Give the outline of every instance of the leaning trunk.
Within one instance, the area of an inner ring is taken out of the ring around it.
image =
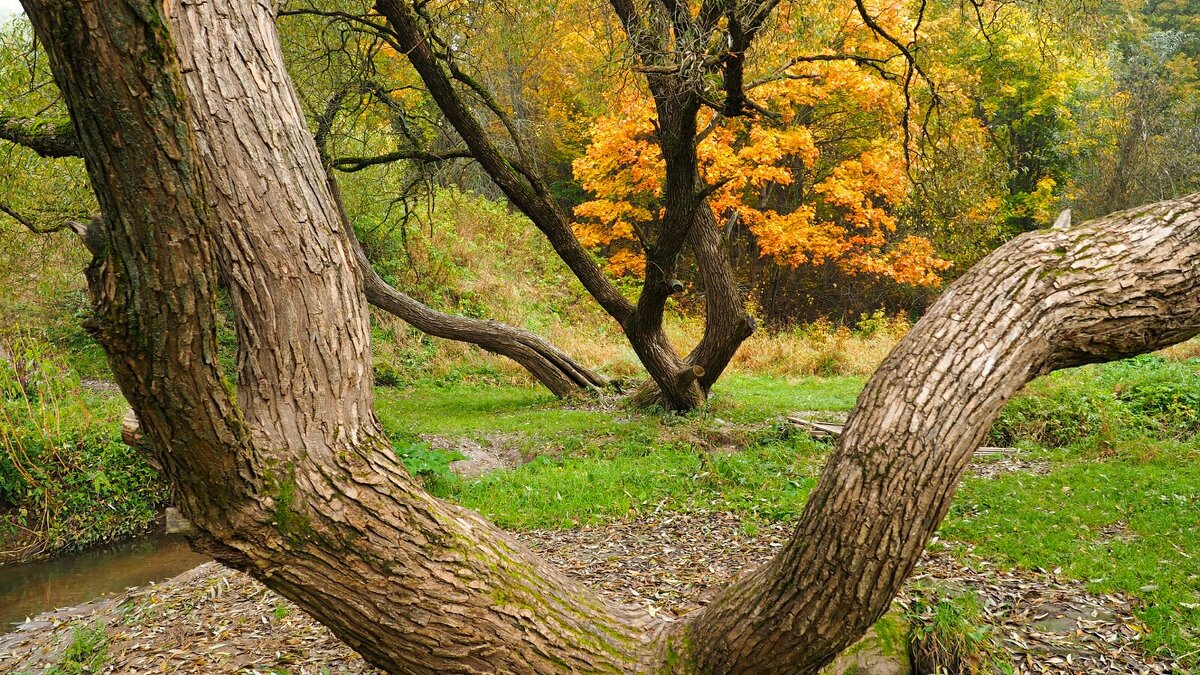
[[[72,114],[104,217],[103,245],[89,271],[94,330],[184,513],[207,535],[218,560],[248,572],[305,609],[374,664],[391,672],[815,672],[883,613],[944,515],[972,453],[1009,397],[1027,381],[1052,369],[1133,355],[1200,333],[1200,194],[1074,228],[1029,234],[1006,245],[955,284],[889,357],[864,391],[792,538],[775,559],[728,589],[706,608],[661,630],[630,609],[612,606],[546,566],[508,536],[469,511],[428,497],[404,472],[373,415],[367,310],[350,245],[281,62],[269,5],[248,0],[207,0],[162,6],[151,0],[28,0],[26,5]],[[216,354],[218,283],[230,286],[237,316],[240,353],[235,394]],[[229,163],[218,173],[205,157],[210,152]]]
[[[1018,238],[990,255],[951,286],[888,357],[865,388],[787,546],[779,556],[730,589],[675,634],[680,648],[701,672],[742,673],[813,672],[845,648],[884,613],[948,511],[958,483],[1006,402],[1030,380],[1058,369],[1129,357],[1188,339],[1200,332],[1200,194],[1116,215],[1075,228],[1037,232]],[[787,617],[787,630],[779,630],[780,617]]]
[[[390,36],[424,82],[429,93],[477,161],[508,199],[544,233],[557,253],[606,312],[620,324],[630,344],[662,394],[664,405],[674,410],[689,410],[704,404],[705,392],[696,379],[704,369],[684,361],[673,347],[663,327],[663,310],[672,290],[672,272],[700,198],[694,165],[689,173],[669,172],[667,190],[671,205],[666,223],[648,257],[647,276],[636,305],[631,304],[610,282],[573,233],[568,217],[554,200],[541,178],[530,169],[505,156],[489,138],[487,131],[458,94],[452,78],[427,37],[418,13],[406,0],[376,0],[376,10],[387,19]],[[673,144],[679,163],[695,155],[695,109],[699,106],[693,102],[675,117],[673,135],[681,141]]]
[[[45,1],[26,4],[70,108],[103,213],[105,248],[92,265],[89,282],[96,314],[91,324],[183,513],[209,538],[209,551],[220,561],[249,573],[300,605],[375,664],[394,672],[484,672],[627,671],[635,668],[649,636],[629,609],[611,607],[546,566],[510,537],[469,511],[432,499],[403,470],[372,412],[368,317],[354,256],[282,65],[270,5],[254,2],[122,3]],[[239,355],[237,393],[231,391],[216,355],[217,287],[223,280],[230,288],[238,323]],[[223,122],[193,129],[193,117]],[[228,161],[218,176],[209,155]]]
[[[606,379],[580,364],[556,346],[534,333],[496,321],[475,319],[438,312],[387,284],[374,269],[361,247],[356,245],[359,270],[363,276],[365,296],[371,304],[403,320],[424,333],[432,336],[476,345],[489,352],[509,358],[518,364],[560,399],[601,388],[607,384]]]

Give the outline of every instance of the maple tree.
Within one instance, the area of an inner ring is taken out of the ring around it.
[[[894,45],[880,37],[914,31],[919,27],[904,3],[884,4],[865,17],[853,4],[826,2],[819,12],[803,14],[784,7],[754,45],[753,69],[746,76],[746,89],[755,99],[746,115],[727,115],[724,109],[712,109],[704,121],[696,153],[701,177],[711,188],[707,203],[719,220],[749,230],[761,254],[789,267],[832,262],[847,274],[869,273],[913,285],[937,285],[951,263],[937,256],[927,238],[898,233],[897,209],[909,195],[910,92],[895,83],[901,77]],[[574,164],[575,177],[593,197],[575,208],[577,234],[585,245],[604,248],[610,274],[644,274],[644,232],[664,217],[663,191],[667,169],[658,145],[658,118],[651,95],[623,87],[610,103],[615,112],[599,118],[592,127],[590,146]]]
[[[712,129],[698,146],[699,163],[706,183],[719,186],[708,199],[719,220],[743,224],[754,236],[761,253],[789,266],[835,262],[847,273],[867,272],[915,285],[937,285],[950,263],[936,255],[928,239],[912,235],[897,237],[896,207],[906,198],[909,184],[900,136],[873,138],[865,149],[822,167],[822,142],[812,128],[800,121],[801,114],[836,97],[838,108],[856,105],[895,116],[898,92],[868,70],[847,62],[812,64],[805,76],[782,79],[765,87],[761,98],[772,106],[777,122],[753,123],[743,118],[714,118]],[[588,152],[574,163],[575,176],[595,198],[576,207],[575,231],[586,246],[607,248],[608,270],[616,275],[645,273],[641,232],[662,215],[661,199],[666,167],[654,139],[655,113],[646,98],[635,98],[595,123]]]

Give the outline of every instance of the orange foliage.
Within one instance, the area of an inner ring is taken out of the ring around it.
[[[701,174],[707,183],[723,185],[709,197],[709,204],[722,221],[733,216],[755,236],[761,254],[789,266],[833,262],[849,274],[870,273],[908,284],[935,285],[950,263],[938,257],[928,239],[897,236],[896,210],[909,191],[898,124],[899,89],[872,71],[846,61],[793,65],[788,75],[753,90],[753,98],[771,111],[773,120],[720,119],[698,147]],[[618,113],[599,118],[592,127],[590,147],[574,164],[575,177],[595,198],[575,208],[577,234],[586,246],[609,248],[608,270],[614,275],[641,274],[643,264],[638,232],[662,216],[662,190],[665,166],[654,138],[655,112],[649,97],[626,92],[616,105]],[[857,117],[859,127],[874,127],[875,135],[864,140],[859,131],[843,135],[856,137],[853,141],[819,137],[823,132],[811,124],[816,110]],[[856,46],[852,35],[841,45],[865,56],[882,49],[875,39]],[[806,53],[795,44],[775,44],[772,49],[784,54]]]

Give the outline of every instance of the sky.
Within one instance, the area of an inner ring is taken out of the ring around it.
[[[22,10],[19,0],[0,0],[0,16],[7,16],[16,13],[21,12]]]

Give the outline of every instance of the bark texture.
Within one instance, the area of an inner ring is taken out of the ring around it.
[[[700,672],[745,673],[813,672],[847,646],[883,614],[949,508],[955,488],[1005,402],[1030,380],[1057,369],[1134,356],[1184,340],[1200,333],[1200,194],[1100,219],[1076,228],[1026,234],[993,253],[950,287],[881,366],[864,390],[791,540],[781,555],[727,592],[677,634],[679,647]]]
[[[94,262],[90,282],[97,315],[92,325],[185,516],[215,540],[214,555],[296,601],[374,663],[394,672],[618,672],[632,670],[647,636],[632,613],[606,605],[542,564],[512,539],[471,512],[429,498],[403,471],[372,413],[367,316],[350,244],[341,227],[282,67],[268,2],[160,4],[147,0],[62,2],[50,0],[25,5],[51,55],[57,80],[67,99],[107,221],[107,256]],[[220,278],[233,290],[240,344],[238,390],[232,396],[215,355],[216,290]],[[229,126],[199,134],[189,126],[191,114],[213,115]],[[218,144],[229,163],[220,177],[200,157]],[[184,74],[206,98],[185,103]],[[187,58],[177,62],[167,24]],[[293,166],[309,180],[290,183]]]
[[[213,554],[298,603],[376,665],[396,673],[554,673],[558,672],[813,673],[856,639],[886,608],[942,518],[971,456],[1004,404],[1026,381],[1057,368],[1133,355],[1200,333],[1200,194],[1074,227],[1025,235],[997,251],[955,284],[897,348],[866,387],[790,541],[773,561],[731,587],[706,609],[662,629],[627,608],[614,607],[555,572],[481,517],[425,495],[403,471],[372,413],[368,327],[362,277],[281,62],[269,2],[252,0],[119,0],[27,0],[26,6],[68,102],[103,213],[105,246],[88,272],[95,313],[91,326],[107,350],[116,378],[139,418],[141,436],[170,481],[184,515],[213,541]],[[239,336],[238,389],[232,393],[216,355],[217,285],[223,280],[233,291]]]
[[[529,331],[492,320],[481,320],[439,312],[389,285],[379,276],[355,239],[355,259],[363,278],[368,302],[432,336],[476,345],[489,352],[512,359],[528,371],[535,379],[560,398],[604,387],[608,380],[581,364],[549,341]],[[36,118],[17,118],[0,114],[0,138],[28,148],[47,158],[83,157],[71,120],[52,120]],[[98,231],[83,225],[72,227],[90,250],[96,251],[99,243],[92,239]],[[336,180],[329,175],[329,189],[335,196],[346,233],[353,237],[353,232],[337,194]],[[223,173],[222,158],[208,152],[204,157]]]

